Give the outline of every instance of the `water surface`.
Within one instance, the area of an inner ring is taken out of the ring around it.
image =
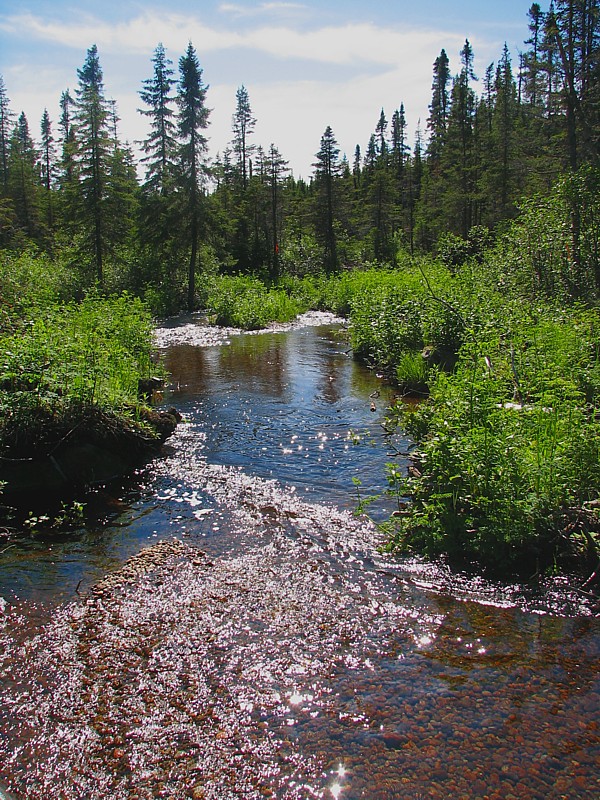
[[[600,745],[600,626],[581,594],[554,583],[545,593],[494,584],[414,560],[399,560],[380,554],[381,534],[369,519],[353,516],[357,477],[365,494],[385,490],[384,464],[411,444],[400,436],[391,442],[380,424],[390,395],[376,375],[353,362],[338,324],[245,336],[198,327],[194,317],[164,327],[158,337],[174,380],[163,401],[180,407],[186,419],[160,456],[129,482],[94,495],[98,523],[56,542],[23,536],[1,554],[0,671],[0,777],[19,800],[122,798],[318,798],[386,800],[394,798],[598,798]],[[122,568],[124,559],[152,545]]]

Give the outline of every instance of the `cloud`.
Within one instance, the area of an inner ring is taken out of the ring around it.
[[[16,55],[4,73],[14,108],[24,108],[30,121],[40,119],[43,108],[51,103],[57,106],[61,91],[76,82],[76,69],[83,60],[82,47],[98,44],[107,94],[117,100],[123,138],[133,142],[147,136],[147,121],[138,114],[140,82],[150,74],[150,58],[159,40],[170,54],[182,54],[191,39],[197,49],[209,88],[208,104],[213,109],[209,131],[211,155],[221,152],[231,139],[231,123],[237,86],[245,83],[257,121],[255,140],[266,148],[273,141],[296,172],[308,177],[325,126],[331,125],[341,148],[351,160],[357,142],[364,149],[383,106],[389,121],[394,111],[404,101],[411,137],[419,119],[424,130],[431,96],[432,64],[443,46],[448,52],[453,70],[459,68],[458,54],[465,38],[433,27],[378,26],[370,22],[332,24],[299,29],[291,24],[265,25],[257,21],[244,28],[234,23],[222,28],[196,17],[148,11],[114,25],[86,15],[60,20],[19,13],[0,20],[0,29],[8,32]],[[499,56],[494,44],[471,37],[477,58],[476,69],[483,73],[486,64]],[[301,4],[266,2],[254,8],[295,7]],[[20,39],[35,51],[36,70],[32,70],[27,48]],[[226,3],[221,8],[236,9],[238,4]]]
[[[152,52],[159,41],[183,51],[190,39],[202,43],[202,50],[208,52],[240,46],[242,37],[234,32],[212,28],[199,21],[180,14],[155,14],[148,12],[124,22],[116,23],[104,22],[89,15],[81,15],[77,21],[67,23],[63,20],[46,20],[27,14],[8,17],[0,24],[0,28],[14,36],[21,36],[81,50],[82,43],[94,43],[105,52],[119,52],[126,48],[128,52]]]
[[[148,12],[124,22],[110,25],[86,14],[70,24],[60,21],[44,20],[31,14],[15,15],[6,18],[0,27],[14,36],[20,35],[80,50],[83,43],[95,43],[101,52],[134,52],[150,54],[160,40],[167,48],[183,51],[191,39],[200,54],[243,48],[280,59],[295,59],[343,65],[366,63],[393,65],[405,60],[404,53],[415,54],[450,42],[460,46],[459,38],[444,32],[429,29],[383,28],[370,23],[343,24],[338,26],[317,27],[310,30],[298,30],[288,26],[261,26],[242,31],[226,30],[204,24],[199,19],[177,14],[159,14]],[[290,3],[265,3],[260,8],[297,6]]]
[[[264,2],[254,6],[245,6],[235,3],[222,3],[218,9],[221,13],[226,13],[238,17],[252,17],[265,14],[299,12],[304,12],[308,10],[305,5],[299,3],[289,2]]]

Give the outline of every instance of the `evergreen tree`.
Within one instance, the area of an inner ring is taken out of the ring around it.
[[[559,98],[561,79],[558,50],[555,32],[556,30],[554,0],[551,0],[549,12],[545,15],[542,41],[541,46],[541,57],[540,68],[543,74],[542,84],[543,88],[545,113],[547,118],[552,118],[560,112],[560,105]]]
[[[72,120],[72,110],[74,109],[75,103],[68,90],[62,93],[60,101],[61,115],[59,122],[59,127],[62,137],[61,180],[60,179],[61,187],[73,181],[75,165],[74,158],[76,150],[75,133],[75,129]]]
[[[30,132],[26,115],[23,111],[19,116],[10,141],[8,190],[13,204],[20,230],[29,238],[41,240],[41,231],[39,209],[39,173],[37,169],[37,163],[38,155]]]
[[[337,243],[335,229],[335,190],[336,180],[339,175],[339,148],[331,127],[327,126],[320,143],[320,148],[316,156],[317,160],[313,165],[315,169],[315,183],[317,190],[317,234],[323,244],[324,252],[323,262],[327,273],[331,273],[337,269],[338,265]]]
[[[550,13],[547,24],[549,34],[555,41],[562,69],[566,127],[570,168],[574,170],[583,159],[597,162],[600,155],[600,143],[597,106],[599,98],[598,81],[600,66],[600,14],[598,0],[556,0],[556,13]]]
[[[75,107],[76,139],[77,146],[76,157],[79,185],[79,196],[76,209],[72,209],[76,226],[82,230],[84,235],[84,248],[90,253],[98,284],[102,286],[104,278],[103,272],[106,238],[109,234],[105,205],[108,164],[112,148],[108,125],[109,120],[108,103],[104,95],[103,77],[96,44],[88,50],[83,67],[78,70],[79,85],[76,91],[77,98]]]
[[[395,257],[393,238],[395,223],[395,214],[396,208],[395,201],[397,194],[392,175],[384,163],[378,162],[368,187],[367,202],[371,218],[371,235],[373,254],[377,261],[388,263],[394,261]]]
[[[363,170],[364,183],[368,184],[374,173],[377,162],[378,156],[377,140],[375,134],[371,134],[364,157]]]
[[[46,191],[46,207],[48,228],[52,231],[54,224],[54,215],[53,200],[52,196],[55,170],[55,153],[54,138],[52,132],[52,124],[47,110],[45,108],[41,122],[41,176],[43,185]]]
[[[52,124],[47,109],[44,110],[40,126],[41,132],[41,175],[43,184],[49,193],[53,184],[55,149],[54,148],[54,138],[52,132]]]
[[[152,78],[144,80],[140,96],[147,108],[138,110],[150,120],[150,133],[142,143],[143,156],[141,160],[146,166],[146,187],[151,191],[165,194],[172,178],[177,143],[174,105],[177,102],[172,90],[176,83],[171,60],[167,58],[164,46],[160,42],[154,52],[152,62],[154,66],[154,73]]]
[[[205,158],[207,147],[207,140],[203,133],[208,125],[209,110],[206,106],[206,95],[208,87],[203,84],[202,73],[195,49],[190,41],[185,55],[180,58],[179,65],[178,104],[179,108],[178,123],[178,131],[181,144],[180,151],[180,165],[184,189],[187,197],[187,214],[189,226],[189,243],[190,249],[187,298],[188,309],[193,310],[195,303],[195,278],[200,230],[200,206],[203,182],[207,169]]]
[[[288,171],[288,163],[281,155],[275,145],[271,144],[268,152],[267,169],[267,177],[270,191],[271,221],[271,239],[272,243],[270,265],[270,280],[277,280],[280,275],[280,245],[281,231],[283,226],[282,221],[281,184],[283,178]]]
[[[139,95],[145,107],[137,110],[149,121],[149,133],[141,143],[143,154],[140,162],[145,165],[145,176],[139,198],[139,212],[140,244],[144,253],[142,264],[143,270],[136,275],[136,289],[144,283],[156,284],[167,307],[179,307],[178,286],[175,274],[181,258],[178,238],[181,210],[176,191],[178,149],[176,115],[175,72],[163,46],[160,42],[155,49],[151,61],[153,65],[153,77],[144,80]]]
[[[382,107],[378,122],[376,126],[375,132],[377,144],[377,155],[379,160],[385,162],[387,158],[387,151],[388,151],[386,135],[388,124],[383,108]]]
[[[256,120],[252,113],[248,92],[243,85],[236,91],[236,108],[233,118],[233,128],[234,138],[232,143],[234,152],[237,157],[239,174],[241,178],[242,187],[246,189],[249,180],[250,162],[254,148],[247,140],[255,128]]]
[[[2,75],[0,73],[0,187],[5,195],[8,190],[9,158],[9,147],[11,135],[11,129],[14,118],[14,114],[10,111],[10,101],[8,97]]]
[[[405,104],[401,103],[400,109],[395,111],[392,118],[391,145],[391,161],[392,167],[395,177],[399,185],[398,187],[401,191],[407,157],[407,155],[410,149],[406,142],[406,121],[404,105]]]
[[[544,16],[538,3],[533,3],[528,12],[530,37],[524,43],[530,45],[530,50],[524,55],[525,81],[525,97],[533,109],[539,109],[543,101],[542,71],[541,58],[544,23]]]
[[[113,281],[114,285],[124,288],[140,288],[136,280],[129,272],[133,267],[131,255],[133,247],[133,236],[136,229],[134,222],[138,218],[139,190],[135,161],[130,148],[126,145],[122,145],[117,136],[113,151],[110,155],[107,163],[105,211],[110,231],[106,237],[106,251],[112,258],[114,264],[120,266],[121,274],[115,274]]]
[[[514,208],[512,202],[515,198],[516,179],[515,168],[516,164],[515,151],[517,139],[517,112],[516,87],[513,76],[508,48],[505,43],[502,56],[497,66],[495,86],[495,103],[493,113],[490,172],[487,196],[493,199],[492,205],[495,209],[492,217],[487,223],[491,225],[512,215]]]
[[[415,139],[415,143],[412,157],[408,172],[408,232],[410,251],[413,254],[415,245],[415,210],[420,199],[424,168],[423,166],[422,153],[423,152],[421,131],[419,123],[416,130]]]
[[[361,183],[361,163],[362,159],[360,145],[356,144],[355,152],[352,169],[353,181],[353,185],[355,190],[359,190]]]
[[[476,175],[474,128],[476,101],[475,94],[471,86],[471,80],[476,80],[473,70],[473,52],[470,44],[467,39],[461,53],[462,69],[459,75],[454,79],[451,100],[451,108],[448,121],[447,142],[443,152],[442,164],[447,176],[446,188],[444,193],[447,218],[450,229],[466,237],[470,228],[475,222],[475,197]]]
[[[428,121],[429,137],[428,154],[435,162],[439,159],[446,135],[450,105],[450,98],[448,88],[450,77],[449,60],[446,52],[443,48],[440,54],[436,59],[433,66],[432,99],[429,107],[430,115]]]

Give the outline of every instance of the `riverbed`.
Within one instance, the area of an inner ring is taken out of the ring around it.
[[[185,419],[159,456],[129,480],[90,496],[91,519],[83,530],[50,540],[24,535],[0,547],[0,778],[14,798],[124,798],[343,798],[598,798],[600,787],[597,765],[600,754],[600,624],[584,597],[557,580],[540,588],[493,585],[471,575],[456,575],[445,567],[381,554],[382,535],[372,520],[355,513],[357,500],[379,495],[368,507],[375,520],[390,512],[399,499],[385,495],[385,463],[406,464],[411,443],[399,435],[389,438],[382,421],[394,394],[376,374],[353,362],[341,321],[314,314],[291,327],[250,335],[210,327],[196,316],[173,321],[156,332],[172,381],[161,402],[178,406]]]

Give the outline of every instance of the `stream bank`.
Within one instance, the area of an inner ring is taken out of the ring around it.
[[[0,777],[18,800],[41,800],[54,795],[70,800],[173,798],[323,800],[415,798],[595,798],[599,795],[600,622],[577,596],[556,581],[538,593],[519,586],[498,586],[413,559],[396,559],[380,553],[381,534],[373,523],[352,513],[352,477],[359,473],[368,487],[376,481],[365,465],[389,458],[390,444],[376,428],[383,403],[375,376],[350,361],[343,341],[326,325],[296,331],[238,337],[207,347],[165,344],[166,358],[181,366],[166,402],[182,407],[184,420],[164,447],[163,454],[137,475],[138,494],[115,511],[112,523],[73,550],[5,552],[13,590],[4,582],[0,629]],[[23,578],[26,564],[39,585],[33,594]],[[61,552],[78,559],[67,569]],[[31,571],[46,558],[44,571]]]

